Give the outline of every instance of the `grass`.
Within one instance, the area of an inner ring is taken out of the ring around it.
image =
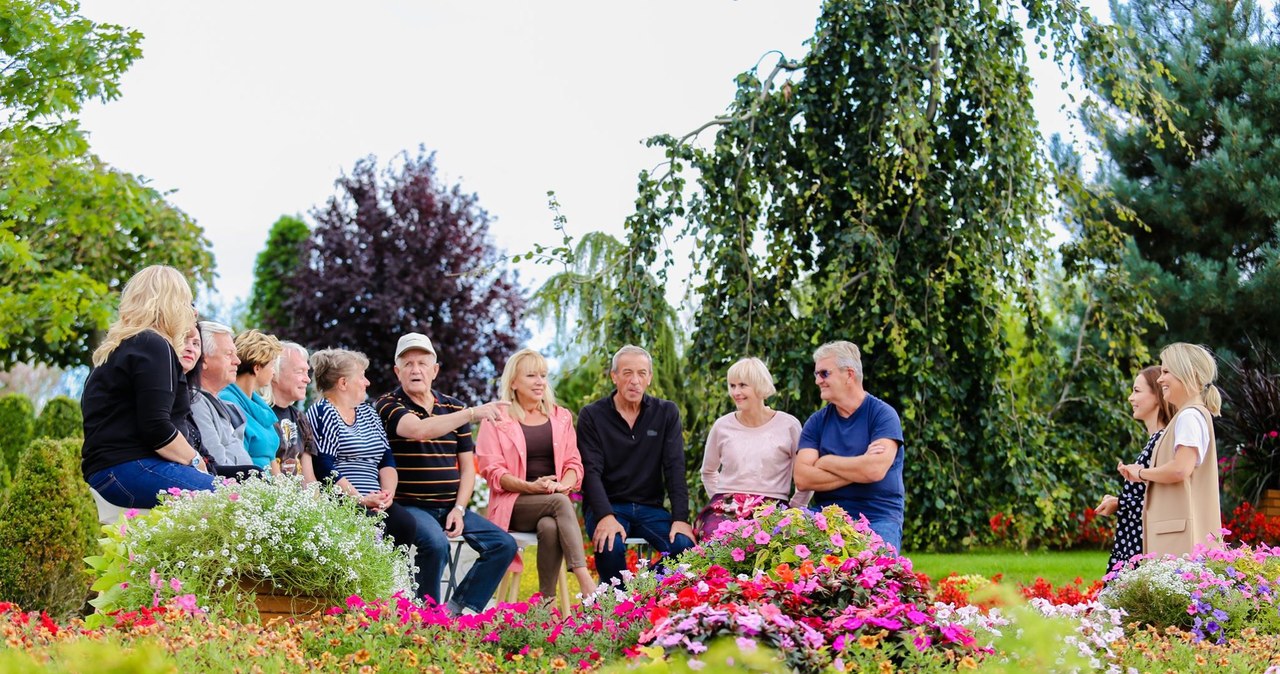
[[[994,549],[957,553],[907,553],[917,571],[925,572],[933,580],[947,576],[953,571],[961,575],[977,574],[987,577],[1002,574],[1005,582],[1031,585],[1038,576],[1055,585],[1073,582],[1079,576],[1086,586],[1104,575],[1109,556],[1107,551],[1085,550],[1063,551],[1019,551]]]

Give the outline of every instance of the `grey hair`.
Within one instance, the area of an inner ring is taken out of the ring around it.
[[[822,345],[815,350],[813,357],[815,363],[828,358],[834,358],[837,367],[853,369],[856,378],[860,383],[863,379],[863,369],[860,351],[856,345],[847,341],[832,341]]]
[[[651,355],[644,349],[638,346],[628,344],[620,348],[613,356],[611,362],[611,368],[610,372],[617,372],[619,360],[623,357],[629,355],[643,355],[649,362],[650,370],[653,366],[653,360]]]
[[[301,354],[304,360],[309,362],[310,355],[306,348],[296,342],[288,341],[281,341],[281,345],[282,349],[276,360],[276,377],[283,367],[288,353],[291,349]]]
[[[234,342],[235,333],[231,328],[223,324],[213,321],[206,321],[198,322],[198,325],[202,344],[212,345],[214,336],[220,334],[224,334],[230,336]]]

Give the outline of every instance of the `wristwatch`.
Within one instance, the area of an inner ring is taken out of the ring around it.
[[[454,508],[465,514],[466,510],[465,506],[455,504]]]
[[[198,468],[202,462],[202,459],[199,454],[196,454],[189,463],[190,466],[194,468]]]

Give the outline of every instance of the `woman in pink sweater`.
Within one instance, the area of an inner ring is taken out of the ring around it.
[[[776,392],[772,378],[764,363],[759,358],[745,358],[732,365],[727,373],[728,391],[737,408],[735,412],[722,416],[715,422],[707,439],[701,475],[710,502],[697,516],[696,531],[701,540],[709,539],[723,521],[751,518],[754,508],[770,503],[801,507],[806,506],[813,492],[799,491],[792,494],[792,473],[802,424],[792,415],[767,407],[764,401]]]
[[[501,379],[501,399],[512,404],[498,420],[482,422],[475,448],[480,471],[491,489],[487,518],[506,531],[537,532],[539,590],[544,597],[554,597],[562,559],[577,578],[584,596],[594,593],[596,584],[587,568],[581,528],[568,494],[581,488],[583,469],[571,413],[555,404],[553,389],[547,379],[548,365],[541,355],[530,349],[522,349],[508,360]],[[522,561],[518,555],[512,563],[513,571],[522,568]]]

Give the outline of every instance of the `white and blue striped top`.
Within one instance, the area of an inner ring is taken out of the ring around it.
[[[357,405],[355,423],[348,425],[338,411],[329,401],[322,399],[306,411],[307,419],[313,429],[319,453],[333,458],[335,472],[341,477],[345,477],[361,495],[380,490],[379,469],[385,466],[395,467],[383,425],[377,413],[367,404]]]

